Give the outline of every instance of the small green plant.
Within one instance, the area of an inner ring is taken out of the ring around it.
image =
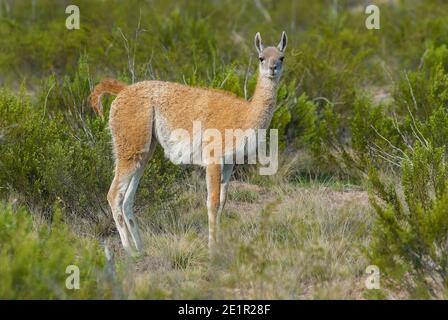
[[[96,240],[77,236],[69,231],[68,227],[61,220],[61,211],[56,210],[52,224],[36,223],[30,214],[22,208],[15,209],[0,202],[0,299],[7,299],[72,299],[105,298],[112,297],[112,288],[104,277],[106,262],[103,249]],[[66,268],[73,265],[79,268],[80,288],[69,290],[66,286],[66,279],[70,276],[66,272]]]
[[[245,202],[252,203],[257,201],[259,197],[259,195],[257,191],[244,189],[236,189],[229,193],[229,200],[234,201]]]

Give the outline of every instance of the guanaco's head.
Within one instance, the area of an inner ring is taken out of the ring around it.
[[[283,30],[281,37],[281,39],[277,47],[272,46],[266,47],[263,46],[259,31],[255,36],[255,46],[258,52],[259,58],[259,68],[260,76],[263,77],[278,81],[280,77],[282,70],[284,55],[284,51],[287,45],[287,37],[285,32]]]

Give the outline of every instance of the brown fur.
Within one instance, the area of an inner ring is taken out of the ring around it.
[[[193,121],[201,121],[202,129],[213,128],[218,129],[224,138],[225,129],[231,129],[266,128],[271,120],[275,105],[275,96],[267,92],[276,92],[276,88],[268,88],[272,84],[259,81],[252,101],[247,101],[234,95],[221,91],[199,88],[195,88],[175,83],[155,81],[144,81],[129,86],[122,89],[116,98],[111,108],[109,122],[114,140],[114,147],[116,156],[123,160],[131,159],[146,151],[151,139],[154,112],[160,112],[166,120],[170,130],[179,129],[184,129],[192,133]]]
[[[99,115],[104,119],[103,111],[103,107],[101,101],[101,95],[107,92],[117,95],[127,85],[114,79],[108,79],[104,80],[96,86],[90,95],[89,100],[90,104]]]

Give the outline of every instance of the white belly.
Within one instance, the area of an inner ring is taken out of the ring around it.
[[[173,129],[169,127],[166,120],[157,112],[155,114],[154,132],[158,141],[164,150],[165,156],[176,164],[194,164],[204,166],[210,163],[243,164],[245,157],[248,157],[248,163],[253,164],[256,162],[256,158],[257,144],[256,139],[244,139],[236,141],[236,145],[221,145],[217,147],[221,156],[210,160],[203,148],[208,144],[202,140],[202,135],[195,136],[186,130],[178,129]],[[226,144],[224,135],[221,140],[222,144]],[[221,154],[224,149],[224,155]]]

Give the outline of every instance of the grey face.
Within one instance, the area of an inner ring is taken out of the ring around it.
[[[285,31],[283,32],[281,40],[277,47],[272,46],[264,48],[264,47],[261,41],[261,37],[259,33],[256,34],[255,39],[255,46],[258,52],[259,56],[259,65],[260,75],[267,78],[272,79],[278,80],[281,74],[284,56],[284,51],[286,47],[287,43],[287,39]]]
[[[262,75],[272,79],[277,78],[280,76],[282,70],[283,58],[283,53],[278,50],[277,48],[273,47],[266,47],[259,55],[260,67],[260,71]]]

